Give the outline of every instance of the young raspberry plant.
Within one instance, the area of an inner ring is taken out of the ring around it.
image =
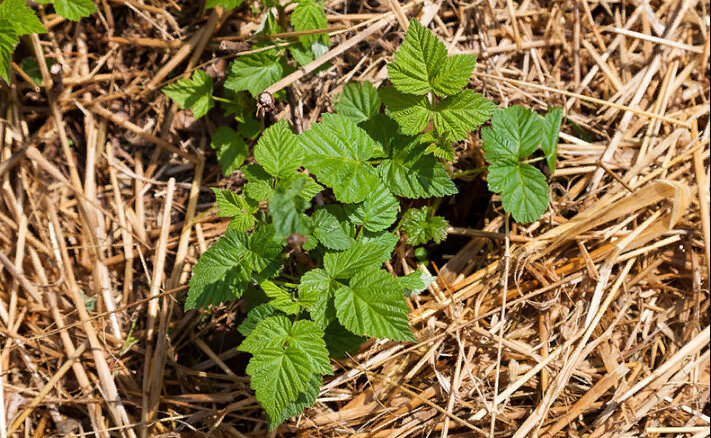
[[[435,211],[439,201],[429,201],[458,193],[446,164],[455,157],[453,143],[464,140],[493,115],[492,124],[482,129],[491,189],[501,193],[504,208],[523,220],[537,220],[547,205],[548,188],[542,174],[524,160],[539,147],[553,170],[561,110],[553,110],[544,118],[520,107],[501,110],[481,95],[466,88],[476,60],[472,55],[448,55],[444,44],[417,22],[412,20],[407,36],[388,69],[392,85],[379,90],[369,83],[350,83],[334,100],[334,113],[325,114],[306,131],[297,135],[285,119],[266,128],[253,146],[253,162],[237,130],[219,128],[212,140],[226,175],[238,167],[246,181],[239,193],[214,188],[219,216],[231,218],[225,234],[202,255],[193,269],[185,309],[205,307],[244,298],[249,311],[238,329],[245,338],[238,350],[252,354],[247,369],[256,396],[266,412],[270,429],[298,414],[316,400],[324,376],[332,374],[330,359],[357,352],[361,344],[371,337],[407,342],[416,340],[408,320],[408,298],[425,290],[435,280],[420,263],[410,275],[396,276],[383,268],[395,251],[412,254],[412,246],[441,242],[447,236],[448,222]],[[214,100],[211,81],[198,72],[191,80],[181,80],[165,90],[177,102],[199,114]],[[301,0],[292,16],[292,26],[323,26],[317,2]],[[238,87],[255,95],[264,83],[251,77],[246,63]],[[303,49],[324,40],[309,37],[300,41]],[[427,260],[426,248],[420,247],[413,252],[419,261]],[[265,69],[277,68],[269,60],[255,64]],[[404,210],[401,205],[415,203],[426,206]]]

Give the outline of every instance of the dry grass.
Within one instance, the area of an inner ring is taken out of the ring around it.
[[[301,130],[330,108],[329,98],[349,80],[384,81],[384,65],[400,42],[407,16],[430,23],[452,52],[475,52],[481,58],[471,86],[501,105],[565,106],[569,122],[563,130],[550,210],[540,221],[527,225],[509,224],[496,198],[488,199],[480,174],[460,177],[461,195],[442,206],[455,224],[442,255],[439,280],[428,293],[412,299],[411,321],[419,343],[369,342],[355,357],[334,363],[335,376],[327,379],[315,406],[270,434],[243,373],[244,359],[233,347],[240,341],[234,329],[243,315],[240,303],[206,312],[183,312],[181,302],[192,264],[227,225],[213,214],[208,186],[240,188],[240,177],[223,179],[207,143],[221,115],[197,122],[156,91],[174,69],[188,76],[195,66],[204,66],[220,83],[228,60],[250,48],[242,43],[259,25],[250,12],[200,14],[200,2],[110,0],[100,2],[100,13],[75,25],[55,16],[42,17],[53,32],[24,42],[27,57],[43,52],[61,65],[62,72],[42,71],[44,82],[40,92],[17,75],[14,87],[0,90],[0,436],[36,437],[255,436],[352,437],[463,436],[695,436],[709,436],[709,2],[704,0],[596,1],[498,1],[421,3],[326,1],[333,38],[330,67],[323,73],[289,78],[288,103],[277,107],[275,118],[288,117]],[[471,169],[481,164],[478,133],[460,145],[455,171]],[[417,269],[411,255],[401,250],[390,266],[399,273]]]

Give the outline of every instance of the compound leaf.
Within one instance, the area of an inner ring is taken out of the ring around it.
[[[300,196],[306,200],[310,200],[323,190],[324,188],[310,176],[306,174],[297,172],[288,175],[282,178],[283,181],[288,184],[295,184],[299,181],[303,181],[303,186],[301,190]]]
[[[409,326],[408,317],[409,309],[404,298],[403,289],[396,278],[385,271],[379,269],[374,271],[360,271],[351,278],[348,286],[344,286],[336,290],[334,300],[338,320],[348,330],[358,335],[364,335],[402,341],[411,341],[415,339]]]
[[[359,83],[353,82],[346,84],[342,92],[336,96],[336,100],[333,106],[337,113],[355,123],[359,123],[368,120],[377,114],[380,108],[380,98],[376,89],[369,81]]]
[[[42,82],[42,77],[39,65],[35,59],[31,57],[27,57],[22,60],[22,62],[20,66],[23,71],[29,76],[36,85],[41,86]],[[48,67],[52,64],[47,63]]]
[[[179,104],[181,109],[191,109],[195,118],[199,118],[205,115],[214,105],[214,100],[212,95],[213,85],[212,77],[202,70],[196,70],[191,79],[182,78],[175,83],[165,86],[162,91],[174,101]]]
[[[532,165],[510,160],[499,160],[489,166],[488,186],[490,190],[501,194],[501,199],[505,210],[511,214],[517,222],[530,222],[539,219],[546,210],[548,205],[549,189],[544,175]]]
[[[349,203],[360,202],[367,198],[381,183],[374,169],[367,161],[379,147],[364,131],[351,121],[339,116],[331,114],[324,114],[322,122],[312,125],[311,129],[298,136],[306,154],[304,161],[305,166],[317,176],[319,180],[333,189],[334,194],[339,201]]]
[[[243,233],[241,238],[244,242],[244,246],[248,251],[245,258],[245,264],[253,270],[258,276],[258,280],[274,277],[279,271],[281,267],[281,260],[280,256],[285,243],[277,237],[275,229],[273,225],[263,225],[250,235]]]

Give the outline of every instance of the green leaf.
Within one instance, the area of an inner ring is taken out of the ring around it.
[[[335,309],[333,305],[333,294],[336,288],[340,287],[340,283],[334,280],[322,269],[317,268],[306,272],[301,278],[298,290],[300,300],[306,307],[313,320],[322,328],[327,327],[335,318]]]
[[[258,204],[252,201],[251,202],[242,195],[237,194],[228,190],[223,190],[215,188],[211,188],[216,197],[216,203],[218,207],[218,211],[217,215],[221,217],[233,217],[245,213],[255,213],[258,209]]]
[[[220,126],[215,132],[212,137],[210,147],[216,151],[217,159],[221,166],[224,175],[228,176],[238,169],[249,155],[249,148],[243,139],[232,129],[226,126]]]
[[[273,218],[274,225],[278,236],[285,238],[293,234],[299,234],[305,236],[309,234],[311,230],[311,222],[308,217],[303,212],[310,207],[310,202],[301,196],[302,191],[305,183],[303,180],[296,180],[291,184],[282,182],[278,185],[274,194],[269,201],[269,210]]]
[[[92,0],[53,0],[55,11],[63,17],[73,21],[78,21],[80,18],[89,16],[96,11],[96,6]]]
[[[369,119],[379,112],[380,106],[380,100],[378,92],[371,82],[366,81],[361,83],[352,82],[345,85],[342,93],[336,95],[333,106],[337,113],[355,123],[359,123]]]
[[[4,0],[0,5],[0,20],[4,19],[8,21],[14,30],[15,34],[18,36],[35,33],[46,33],[46,30],[42,23],[33,10],[27,6],[26,0]]]
[[[244,116],[244,120],[240,122],[237,129],[239,134],[243,136],[246,139],[255,139],[262,131],[262,127],[260,122],[252,116],[252,111],[250,106],[250,111]]]
[[[223,217],[232,217],[233,219],[228,226],[230,229],[234,229],[242,232],[250,230],[254,227],[256,220],[253,214],[258,211],[259,207],[258,203],[248,198],[244,195],[238,195],[228,190],[212,189],[215,194],[218,208],[218,216]]]
[[[257,35],[267,35],[275,33],[279,33],[285,31],[279,22],[278,11],[276,7],[279,3],[274,0],[265,0],[264,3],[266,10],[255,33]]]
[[[312,62],[317,58],[328,52],[328,46],[318,39],[312,44],[310,48],[305,48],[300,45],[292,45],[288,47],[288,49],[294,59],[300,66],[304,66]],[[327,70],[333,66],[330,62],[325,62],[314,70],[311,73],[316,74]]]
[[[458,141],[466,139],[469,132],[474,130],[488,119],[493,114],[496,109],[495,104],[481,95],[470,90],[464,90],[458,94],[448,97],[439,103],[436,107],[433,116],[435,130],[440,134],[445,136],[453,141]]]
[[[453,146],[452,141],[443,137],[434,138],[436,137],[430,133],[426,133],[422,136],[429,143],[426,149],[426,152],[430,153],[436,157],[442,159],[449,161],[454,161],[455,157],[455,152]]]
[[[315,0],[301,0],[291,15],[291,23],[296,32],[317,29],[325,29],[328,25],[323,3]],[[327,45],[329,41],[327,33],[312,34],[302,35],[298,37],[304,48],[310,49],[313,43],[320,40]]]
[[[424,95],[431,91],[440,96],[455,94],[467,85],[476,63],[476,55],[456,55],[448,57],[445,45],[416,20],[412,19],[405,39],[396,54],[395,59],[388,67],[388,74],[394,86],[401,92],[411,94]]]
[[[373,118],[361,123],[361,126],[374,141],[379,144],[386,156],[390,155],[393,148],[409,144],[415,137],[413,136],[407,136],[398,131],[398,124],[390,117],[384,114],[376,114]]]
[[[271,281],[267,280],[260,284],[261,288],[270,300],[269,304],[274,308],[283,312],[289,315],[297,315],[301,309],[301,305],[298,301],[294,301],[294,297],[288,292]]]
[[[362,202],[358,204],[346,204],[345,210],[349,220],[355,224],[362,225],[367,229],[371,231],[381,231],[387,228],[396,221],[399,204],[398,200],[393,195],[385,186],[379,186],[371,195]]]
[[[279,418],[290,404],[298,399],[300,393],[305,392],[314,374],[332,374],[328,353],[323,339],[324,333],[313,321],[301,320],[293,323],[284,316],[272,316],[261,321],[237,349],[253,354],[245,371],[251,376],[251,387],[255,390],[257,399],[270,417]]]
[[[431,79],[431,85],[433,90],[438,96],[455,94],[468,84],[470,78],[475,67],[477,58],[476,55],[468,54],[458,54],[447,57],[434,78]]]
[[[227,117],[234,114],[234,118],[242,124],[254,110],[252,106],[253,100],[246,92],[238,92],[228,89],[224,89],[224,98],[228,102],[220,101],[220,105],[224,111],[224,116]]]
[[[542,119],[535,113],[519,105],[515,105],[509,108],[497,110],[492,117],[492,126],[483,128],[482,133],[483,146],[486,160],[492,162],[503,159],[507,159],[516,161],[527,157],[534,152],[543,141],[544,124]]]
[[[432,108],[426,97],[403,93],[392,87],[387,87],[380,90],[380,96],[387,107],[387,114],[399,124],[402,132],[407,135],[415,135],[426,129],[431,119],[437,133],[453,141],[458,141],[466,139],[469,132],[474,130],[489,118],[496,108],[494,104],[479,93],[475,93],[470,90],[464,90],[455,95],[449,96]]]
[[[323,383],[323,377],[318,374],[314,374],[308,384],[306,390],[300,393],[295,401],[291,402],[284,410],[281,414],[273,416],[267,414],[268,425],[269,429],[273,430],[288,418],[298,416],[305,409],[313,405],[317,398],[320,392],[320,388]]]
[[[376,169],[382,180],[391,192],[396,195],[411,198],[441,197],[458,193],[457,189],[443,165],[431,155],[426,153],[427,146],[419,139],[415,139],[408,144],[401,147],[392,148],[390,158],[383,161],[381,165]]]
[[[551,173],[554,173],[556,167],[557,157],[557,146],[560,133],[560,128],[563,115],[563,108],[551,108],[544,118],[543,123],[544,128],[543,132],[541,148],[545,155],[547,163]]]
[[[436,277],[432,276],[425,272],[418,269],[406,276],[397,278],[401,285],[405,290],[405,297],[412,297],[418,295],[429,287],[436,279]]]
[[[385,231],[377,232],[373,232],[366,230],[361,230],[356,240],[358,242],[362,244],[375,245],[379,246],[378,259],[384,262],[390,260],[393,251],[399,240],[398,236],[394,233]]]
[[[511,214],[517,222],[529,222],[538,220],[547,209],[549,190],[545,176],[536,168],[529,164],[508,160],[499,160],[489,166],[488,182],[489,190],[501,194],[501,199],[505,210]]]
[[[342,252],[337,252],[327,253],[324,257],[324,269],[331,279],[343,279],[351,277],[359,272],[366,271],[371,271],[380,267],[386,261],[390,259],[390,253],[383,259],[383,244],[372,242],[366,243],[356,242],[348,249]]]
[[[282,78],[284,71],[283,61],[278,57],[275,51],[266,51],[248,55],[237,57],[230,65],[227,77],[224,87],[236,91],[248,90],[254,98],[265,89]]]
[[[239,333],[246,337],[251,333],[259,322],[278,313],[277,309],[269,304],[260,304],[253,308],[248,312],[247,316],[238,327]]]
[[[395,55],[395,60],[387,66],[389,79],[399,91],[410,94],[423,95],[432,90],[431,80],[436,77],[447,57],[447,50],[443,43],[436,38],[431,32],[416,20],[412,18],[405,39]]]
[[[225,10],[229,10],[233,9],[242,4],[245,0],[207,0],[205,5],[205,9],[209,9],[214,8],[218,6],[222,6]]]
[[[288,124],[285,120],[281,120],[265,130],[254,149],[254,154],[255,158],[264,168],[267,172],[276,177],[282,177],[294,173],[300,166],[303,159],[303,150],[300,145],[296,136],[290,129]]]
[[[335,293],[334,301],[339,322],[347,329],[356,334],[402,341],[415,341],[414,337],[409,326],[408,317],[409,309],[404,298],[403,289],[395,278],[387,272],[382,270],[360,271],[351,278],[349,285],[339,288]]]
[[[19,39],[11,23],[6,19],[0,19],[0,76],[4,79],[7,84],[10,84],[10,67],[12,55],[14,51],[15,46],[19,43]]]
[[[199,118],[205,115],[214,105],[214,100],[212,95],[213,85],[212,77],[202,70],[195,70],[191,79],[180,79],[175,83],[164,87],[162,91],[174,101],[179,104],[181,109],[191,109],[195,118]]]
[[[274,225],[263,225],[254,232],[248,235],[244,246],[249,250],[245,259],[247,266],[251,266],[254,270],[253,277],[255,281],[260,282],[266,279],[273,278],[280,273],[282,265],[281,255],[285,242],[277,237]]]
[[[256,201],[260,202],[268,200],[274,193],[273,181],[275,180],[267,173],[261,165],[254,164],[245,166],[240,169],[248,180],[244,189],[247,196]]]
[[[329,114],[324,114],[322,122],[314,124],[310,129],[299,136],[300,141],[306,153],[304,163],[307,168],[316,175],[319,180],[332,188],[337,199],[342,202],[350,203],[363,201],[374,190],[381,184],[375,170],[367,161],[379,147],[369,136],[366,132],[350,121],[340,116]]]
[[[254,267],[245,263],[248,251],[244,244],[246,237],[245,233],[228,229],[222,237],[203,254],[193,268],[193,273],[189,283],[190,287],[185,305],[186,310],[201,307],[205,307],[211,304],[217,305],[224,301],[239,298],[246,287],[246,283],[249,279],[249,272]]]
[[[421,96],[403,93],[394,87],[386,87],[379,90],[380,97],[387,107],[387,114],[397,122],[402,132],[407,135],[415,135],[423,131],[429,123],[432,116],[432,113],[426,96]]]
[[[306,200],[310,200],[314,198],[317,194],[324,190],[323,186],[318,183],[310,176],[306,174],[302,173],[293,173],[283,177],[283,181],[288,184],[297,184],[298,181],[303,181],[303,186],[301,190],[300,196]]]
[[[403,228],[408,234],[408,243],[414,246],[426,243],[432,241],[439,243],[447,238],[447,231],[449,224],[447,220],[440,216],[433,216],[432,207],[424,207],[417,209],[408,209],[403,216],[401,224]]]
[[[243,232],[228,228],[223,236],[202,255],[194,267],[185,308],[190,309],[219,303],[240,297],[246,288],[253,272],[264,278],[270,278],[277,274],[281,266],[280,254],[284,245],[274,239],[274,230],[272,226],[263,226],[250,235]]]
[[[361,346],[367,339],[366,337],[357,335],[351,332],[344,327],[337,321],[333,321],[326,329],[324,338],[328,350],[331,357],[337,359],[346,357],[347,355],[357,353]]]
[[[313,224],[313,234],[326,248],[334,250],[344,250],[350,247],[354,241],[344,229],[337,217],[325,209],[319,209],[314,214],[312,218]]]
[[[22,60],[20,67],[32,80],[38,86],[42,84],[42,77],[39,65],[35,59],[30,57],[27,57]]]

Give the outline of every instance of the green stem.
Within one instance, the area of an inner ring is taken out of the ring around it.
[[[539,157],[531,159],[527,160],[524,160],[523,163],[530,164],[540,161],[544,160],[547,158],[545,157]]]
[[[233,103],[233,102],[227,99],[220,97],[216,96],[212,96],[215,101],[216,99],[216,101],[230,104]]]

